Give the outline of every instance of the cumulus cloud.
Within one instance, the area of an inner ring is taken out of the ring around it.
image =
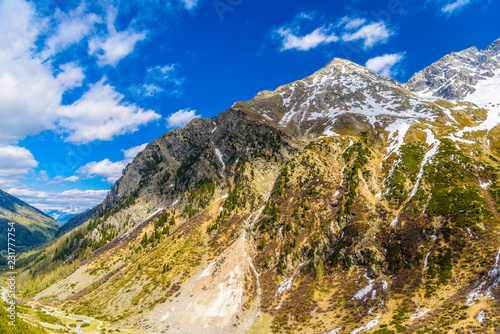
[[[74,44],[81,42],[83,38],[91,34],[95,29],[96,24],[103,21],[94,13],[86,13],[86,6],[83,1],[77,8],[66,13],[65,13],[58,9],[57,10],[54,16],[57,26],[53,34],[46,40],[46,48],[43,54],[44,59],[46,57],[52,56]]]
[[[397,73],[394,69],[396,64],[398,64],[403,58],[405,54],[397,53],[395,54],[387,54],[378,57],[372,58],[367,61],[365,66],[369,69],[377,73],[387,77],[391,77]]]
[[[5,189],[6,192],[23,200],[33,206],[41,210],[52,209],[63,209],[67,207],[69,202],[73,206],[87,208],[93,207],[101,203],[109,192],[108,190],[83,190],[73,189],[60,192],[50,191],[41,191],[25,187],[11,187]]]
[[[364,48],[366,49],[370,48],[379,43],[383,44],[387,42],[392,33],[387,27],[385,23],[381,22],[377,22],[362,26],[360,29],[355,32],[351,33],[346,33],[342,35],[342,41],[356,41],[358,40],[363,41]]]
[[[103,160],[98,162],[91,162],[81,167],[77,170],[77,174],[78,174],[86,178],[104,177],[107,182],[113,183],[117,180],[122,176],[122,172],[129,163],[132,162],[136,155],[141,152],[146,148],[147,144],[143,144],[126,150],[122,150],[125,159],[117,162],[113,162],[108,159]]]
[[[108,158],[98,162],[91,162],[79,168],[76,172],[88,178],[92,178],[96,176],[101,176],[106,178],[107,182],[114,183],[122,174],[123,169],[126,167],[126,163],[123,161],[115,162],[111,162]]]
[[[59,119],[58,124],[59,130],[70,134],[65,140],[69,142],[78,143],[87,143],[96,140],[111,140],[114,136],[137,131],[139,126],[160,118],[162,116],[151,110],[144,110],[132,104],[127,104],[122,101],[124,96],[116,91],[111,85],[105,83],[105,78],[95,84],[91,85],[90,89],[77,101],[70,105],[59,107],[58,112]]]
[[[280,27],[273,32],[276,38],[281,40],[281,51],[289,50],[296,49],[294,50],[306,51],[317,47],[320,45],[325,45],[339,40],[339,39],[332,30],[332,25],[323,25],[310,28],[310,24],[318,14],[315,12],[301,12],[297,14],[292,22],[286,25]],[[310,31],[307,33],[303,32],[305,31]]]
[[[67,63],[60,66],[61,71],[56,78],[62,86],[66,89],[72,89],[81,86],[84,79],[85,79],[85,75],[82,68],[75,62],[70,62],[72,63]]]
[[[146,143],[135,147],[133,147],[127,150],[122,150],[123,153],[126,160],[131,161],[136,157],[138,153],[142,152],[146,147],[148,144]]]
[[[338,41],[340,39],[333,33],[329,33],[326,27],[321,27],[316,29],[310,33],[303,36],[295,36],[291,28],[285,28],[281,28],[276,31],[283,38],[282,45],[282,50],[288,50],[293,49],[305,51],[309,50],[318,46],[322,44],[327,44]]]
[[[0,75],[0,104],[2,108],[2,122],[0,122],[0,145],[10,145],[30,135],[36,135],[45,130],[53,130],[65,135],[68,142],[83,143],[98,140],[110,140],[114,136],[134,132],[141,125],[161,117],[153,111],[143,110],[135,105],[122,102],[124,96],[109,84],[105,84],[105,79],[90,85],[82,97],[70,105],[62,105],[62,97],[65,92],[81,85],[85,77],[84,70],[74,62],[64,64],[54,70],[50,61],[44,61],[42,56],[36,52],[35,43],[40,35],[43,24],[37,21],[33,5],[22,0],[13,0],[0,2]],[[60,46],[69,43],[67,38],[64,42],[53,43]]]
[[[167,120],[167,124],[168,128],[180,128],[186,126],[192,119],[200,117],[201,116],[196,114],[196,110],[188,109],[182,109],[174,113],[169,115],[166,120]]]
[[[347,30],[351,30],[357,28],[364,25],[367,21],[366,19],[362,18],[353,18],[348,16],[344,16],[339,22],[337,26],[342,27]]]
[[[109,9],[107,16],[107,24],[108,34],[104,36],[94,37],[89,42],[89,54],[97,56],[99,66],[110,65],[114,67],[124,58],[133,52],[134,49],[137,42],[144,40],[146,37],[146,32],[137,32],[131,27],[123,31],[117,32],[114,23],[117,13],[116,9]]]
[[[314,12],[297,14],[293,21],[274,30],[275,39],[280,40],[281,47],[281,51],[290,50],[298,50],[305,51],[316,48],[322,45],[326,45],[338,42],[361,42],[364,49],[368,49],[378,44],[386,43],[390,37],[394,34],[384,22],[370,22],[365,18],[345,16],[337,22],[325,22],[317,18],[318,14]]]
[[[18,176],[26,174],[38,166],[38,163],[30,151],[22,147],[14,146],[4,146],[0,148],[0,177]]]
[[[44,63],[40,58],[33,55],[31,51],[40,32],[42,24],[35,19],[34,7],[22,0],[0,1],[0,4],[0,59],[0,104],[2,108],[2,122],[0,122],[0,144],[11,144],[29,135],[35,135],[44,130],[53,128],[53,124],[56,116],[50,112],[60,104],[64,89],[61,83],[54,78],[52,69],[48,63]]]
[[[74,183],[80,180],[79,176],[74,175],[72,176],[67,177],[60,175],[58,175],[46,182],[46,185],[52,185],[65,183],[70,182]]]

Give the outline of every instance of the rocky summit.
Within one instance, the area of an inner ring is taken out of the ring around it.
[[[236,103],[213,119],[194,119],[185,128],[169,131],[148,145],[124,171],[104,202],[70,226],[78,226],[63,235],[49,247],[36,253],[18,280],[25,302],[50,306],[75,315],[85,315],[93,327],[145,333],[465,333],[500,333],[500,93],[500,39],[482,51],[472,48],[446,56],[401,84],[344,59],[335,59],[311,76],[270,91],[262,91],[249,101]]]

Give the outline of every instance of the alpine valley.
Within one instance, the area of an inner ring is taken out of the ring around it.
[[[148,145],[127,167],[102,204],[72,219],[71,229],[43,248],[23,255],[24,268],[18,277],[19,294],[26,304],[63,311],[68,317],[20,306],[27,321],[44,326],[47,333],[117,331],[139,333],[500,333],[500,39],[484,50],[470,49],[450,54],[415,75],[405,85],[379,75],[359,65],[337,58],[309,77],[256,95],[251,101],[233,103],[232,107],[212,119],[195,118],[185,128],[169,131]]]

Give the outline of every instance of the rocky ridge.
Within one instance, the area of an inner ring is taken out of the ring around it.
[[[213,119],[195,119],[183,129],[170,131],[153,142],[135,158],[89,221],[62,237],[57,244],[45,251],[29,269],[44,278],[54,274],[49,268],[54,262],[79,268],[51,283],[48,279],[32,287],[28,278],[21,286],[27,297],[106,321],[111,328],[139,329],[151,333],[275,333],[291,332],[310,333],[409,332],[497,332],[500,327],[498,276],[500,245],[500,121],[495,94],[497,75],[489,75],[486,68],[498,61],[498,41],[484,51],[468,49],[422,71],[404,86],[348,61],[336,59],[311,76],[271,91],[260,92],[252,101],[239,102]],[[442,89],[441,75],[429,76],[438,70],[454,71],[463,66],[464,75],[448,75],[458,88],[452,94],[464,94],[464,98],[444,100],[450,90]],[[474,58],[482,61],[461,66],[459,61]],[[431,98],[427,87],[436,88]],[[425,85],[415,83],[425,77]]]

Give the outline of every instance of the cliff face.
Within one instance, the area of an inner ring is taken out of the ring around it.
[[[466,74],[443,74],[456,89],[451,97],[443,90],[432,90],[433,98],[426,97],[442,75],[436,73],[433,85],[429,75],[445,65],[431,65],[404,86],[350,62],[336,59],[308,78],[257,95],[252,101],[239,102],[213,119],[195,119],[183,129],[170,131],[150,144],[127,168],[104,202],[95,209],[92,219],[65,237],[31,270],[44,276],[51,273],[43,269],[56,258],[81,265],[78,270],[54,283],[31,290],[37,299],[64,305],[66,309],[100,318],[118,328],[134,328],[153,333],[241,333],[290,332],[311,333],[406,332],[499,330],[500,184],[500,119],[496,94],[491,93],[499,77],[492,67],[499,55],[497,42],[483,52],[472,49],[445,58]],[[474,56],[479,60],[466,66],[453,62]],[[474,72],[474,80],[466,77]]]

